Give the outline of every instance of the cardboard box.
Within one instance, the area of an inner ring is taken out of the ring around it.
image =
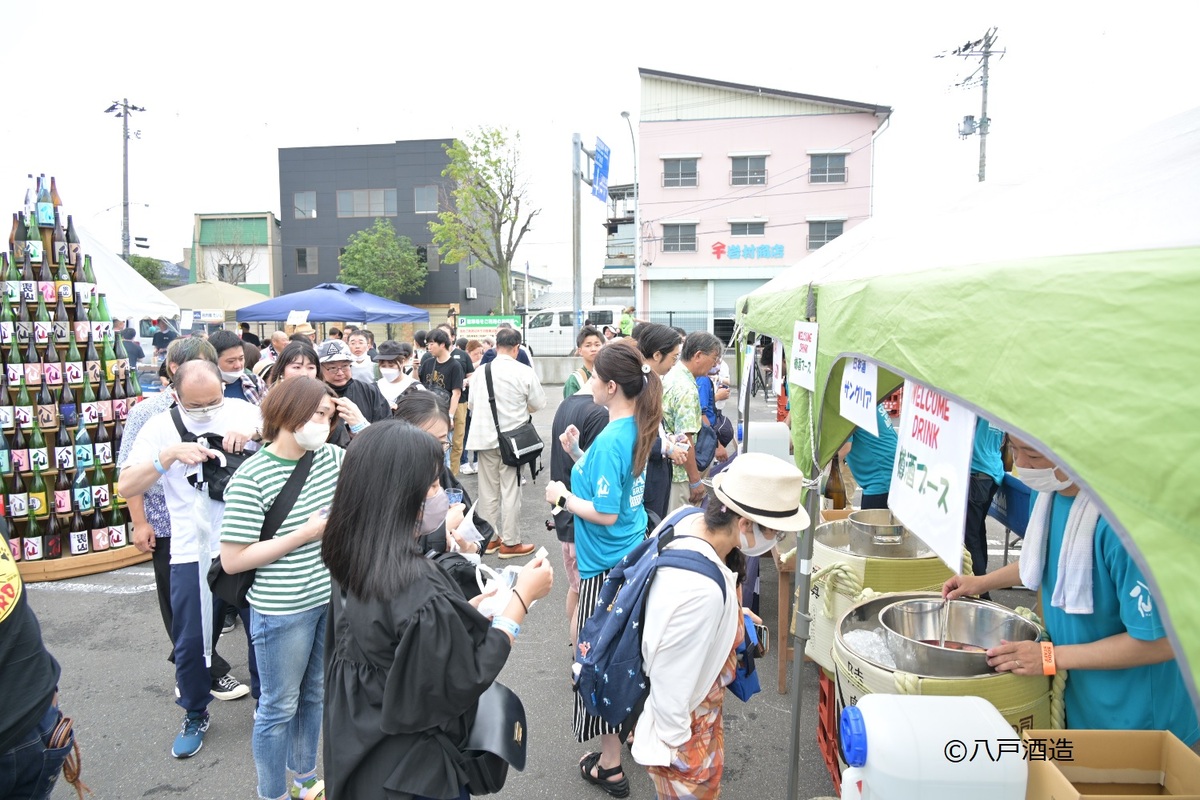
[[[1029,764],[1026,800],[1125,800],[1168,796],[1184,800],[1200,800],[1200,757],[1171,733],[1157,731],[1095,730],[1026,730],[1021,734],[1026,744]]]

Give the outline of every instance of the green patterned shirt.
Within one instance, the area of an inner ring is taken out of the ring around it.
[[[702,414],[696,381],[690,370],[682,363],[677,363],[664,378],[663,419],[663,426],[668,435],[684,433],[695,435],[701,427]],[[672,482],[688,482],[687,470],[682,466],[672,466]]]

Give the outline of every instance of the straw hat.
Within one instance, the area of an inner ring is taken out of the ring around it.
[[[801,503],[804,478],[800,470],[793,464],[774,456],[761,453],[748,452],[739,454],[726,469],[714,476],[710,481],[714,493],[721,502],[738,514],[773,530],[786,531],[799,531],[807,528],[810,520]]]
[[[295,326],[292,332],[294,334],[299,334],[311,336],[316,334],[316,329],[311,324],[304,322]]]

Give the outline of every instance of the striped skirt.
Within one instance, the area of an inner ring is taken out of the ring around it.
[[[618,733],[618,729],[607,724],[600,718],[592,715],[584,708],[581,696],[577,691],[574,695],[573,729],[577,741],[582,743],[601,735]],[[577,630],[582,631],[584,623],[592,616],[598,601],[601,589],[608,571],[580,581],[579,600],[577,610]]]

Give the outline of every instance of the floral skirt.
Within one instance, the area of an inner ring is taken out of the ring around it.
[[[655,766],[648,767],[648,772],[660,800],[714,800],[719,797],[724,760],[724,739],[722,717],[725,688],[734,680],[736,665],[736,652],[732,651],[717,679],[701,703],[692,713],[691,738],[677,750],[676,756],[669,767]]]

